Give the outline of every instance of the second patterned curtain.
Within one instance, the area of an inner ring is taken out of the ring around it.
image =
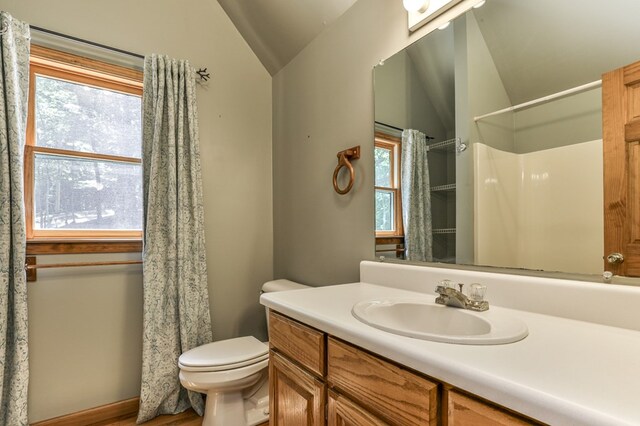
[[[163,56],[153,55],[145,58],[143,102],[143,176],[144,198],[143,300],[143,368],[138,422],[144,422],[158,415],[179,413],[192,406],[199,414],[203,414],[203,400],[199,393],[187,391],[180,386],[178,360],[182,352],[212,341],[208,293],[204,233],[204,219],[195,89],[195,73],[187,61],[179,61]]]
[[[27,399],[29,376],[28,345],[27,290],[25,269],[26,243],[23,179],[23,156],[26,134],[27,104],[29,65],[29,25],[13,18],[7,12],[0,12],[0,19],[0,165],[0,426],[27,426]]]
[[[406,259],[417,261],[432,261],[432,223],[430,186],[428,160],[428,147],[425,134],[415,130],[406,129],[402,132],[401,175],[402,201],[402,211],[405,239]]]

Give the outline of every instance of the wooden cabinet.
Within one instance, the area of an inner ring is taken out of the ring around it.
[[[270,311],[269,318],[269,339],[270,347],[276,350],[302,366],[318,377],[325,376],[326,346],[325,342],[326,338],[324,333],[307,326],[277,313]]]
[[[347,397],[333,391],[329,391],[328,400],[328,413],[327,426],[387,426],[388,424],[348,399]]]
[[[355,347],[333,338],[328,338],[328,368],[327,381],[331,387],[346,395],[380,417],[387,419],[397,425],[437,425],[437,406],[438,385],[421,376]]]
[[[320,426],[325,424],[325,403],[326,387],[324,383],[287,360],[279,354],[271,352],[269,361],[270,395],[270,425],[305,426]]]
[[[449,426],[514,426],[538,424],[534,422],[530,422],[510,414],[506,411],[490,405],[452,390],[445,390],[443,398],[446,406],[446,419],[443,423]]]
[[[270,311],[269,317],[270,353],[269,369],[270,417],[270,425],[287,426],[318,426],[326,424],[326,386],[324,379],[326,368],[326,335],[321,332],[277,313]]]
[[[466,395],[448,385],[429,378],[390,361],[272,311],[269,318],[270,348],[270,426],[283,426],[326,425],[333,426],[362,426],[467,425],[471,426],[540,424]]]

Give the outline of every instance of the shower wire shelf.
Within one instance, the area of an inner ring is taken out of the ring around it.
[[[436,229],[432,229],[432,234],[455,234],[456,232],[456,228],[440,228]]]
[[[461,139],[456,137],[456,138],[434,143],[429,145],[429,150],[442,149],[450,147],[455,147],[457,143],[460,143]]]
[[[430,188],[431,192],[446,191],[451,191],[456,189],[456,184],[454,183],[452,184],[448,184],[433,186]]]

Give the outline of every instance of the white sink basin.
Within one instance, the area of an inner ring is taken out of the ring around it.
[[[396,334],[420,339],[448,343],[479,345],[488,345],[512,343],[525,338],[528,334],[528,329],[525,323],[518,319],[502,312],[490,309],[484,312],[477,312],[440,305],[430,300],[400,299],[375,299],[356,303],[352,309],[352,314],[363,323],[382,330]]]

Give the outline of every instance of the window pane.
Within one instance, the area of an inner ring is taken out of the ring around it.
[[[394,218],[394,193],[389,191],[376,190],[375,206],[376,210],[376,231],[395,231]]]
[[[386,187],[392,187],[391,180],[391,150],[379,147],[375,147],[375,186]]]
[[[36,145],[44,147],[140,158],[141,152],[141,98],[137,96],[36,75],[35,109],[36,113]]]
[[[141,164],[123,163],[38,154],[35,155],[34,229],[96,230],[142,230],[142,191]]]

